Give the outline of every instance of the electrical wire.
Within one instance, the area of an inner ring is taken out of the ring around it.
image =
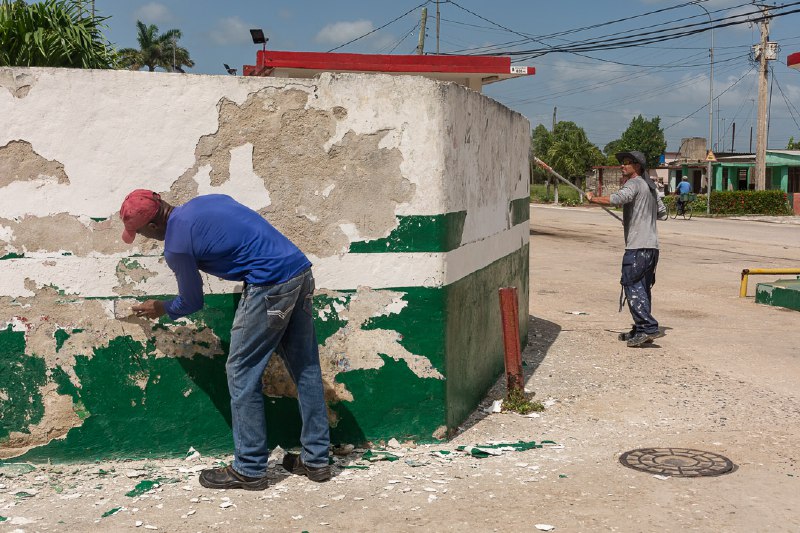
[[[751,72],[756,68],[753,65],[747,72],[729,86],[712,100],[712,106],[714,100],[717,100],[725,93],[736,85],[743,79]],[[708,102],[702,106],[688,115],[664,128],[663,131],[665,131],[682,122],[690,118],[695,114],[700,111],[708,107]]]
[[[433,0],[428,0],[420,4],[411,9],[399,16],[380,26],[362,35],[344,43],[327,51],[329,53],[342,48],[357,41],[370,35],[386,27],[408,15],[414,11],[430,3]]]

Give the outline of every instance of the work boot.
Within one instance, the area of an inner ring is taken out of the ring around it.
[[[235,471],[231,465],[223,468],[206,469],[202,471],[199,477],[199,482],[203,487],[215,489],[232,489],[239,488],[252,491],[263,490],[268,487],[268,480],[266,474],[262,477],[253,477],[245,476]]]
[[[286,453],[282,462],[282,466],[290,473],[298,475],[305,475],[311,480],[317,482],[324,482],[331,479],[331,470],[329,465],[314,467],[306,465],[303,462],[299,454]]]
[[[647,343],[652,343],[654,339],[664,336],[664,334],[659,331],[654,333],[649,334],[645,333],[638,333],[628,338],[627,343],[627,347],[637,347]]]
[[[635,334],[635,330],[632,330],[628,332],[620,333],[618,336],[618,340],[623,341],[627,341],[632,338]]]

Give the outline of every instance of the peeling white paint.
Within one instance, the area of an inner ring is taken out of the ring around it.
[[[373,316],[378,316],[390,314],[396,314],[402,311],[409,303],[401,298],[394,298],[390,304],[385,307],[384,312],[380,312]]]
[[[194,178],[198,185],[198,194],[225,194],[254,210],[258,210],[268,207],[271,203],[269,193],[264,184],[264,180],[253,171],[253,146],[250,142],[230,150],[231,158],[229,167],[230,179],[218,186],[212,185],[210,176],[211,166],[205,165],[199,169],[197,174]]]

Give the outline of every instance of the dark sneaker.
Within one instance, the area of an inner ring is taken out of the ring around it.
[[[313,481],[318,482],[323,482],[331,479],[331,470],[329,465],[318,467],[307,466],[303,462],[299,454],[286,453],[282,462],[282,466],[290,473],[298,475],[304,475]]]
[[[650,334],[644,333],[638,333],[627,339],[627,347],[637,347],[647,343],[652,343],[654,339],[659,338],[665,335],[659,331],[655,333]]]
[[[230,465],[223,468],[207,469],[202,471],[199,477],[199,482],[203,487],[215,489],[234,489],[239,488],[252,491],[263,490],[268,487],[268,479],[266,475],[262,477],[250,477],[237,473]]]

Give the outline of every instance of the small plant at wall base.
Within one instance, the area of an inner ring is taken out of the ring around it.
[[[527,395],[524,391],[516,389],[511,389],[502,403],[503,410],[516,412],[523,415],[533,412],[541,412],[545,410],[544,405],[540,402],[531,400],[532,395]]]
[[[769,190],[765,191],[712,191],[710,202],[710,211],[712,215],[768,215],[779,216],[792,215],[787,194],[779,190]],[[693,204],[695,215],[701,215],[705,213],[706,195],[700,193]],[[669,207],[674,207],[677,198],[674,194],[663,198],[664,203]]]

